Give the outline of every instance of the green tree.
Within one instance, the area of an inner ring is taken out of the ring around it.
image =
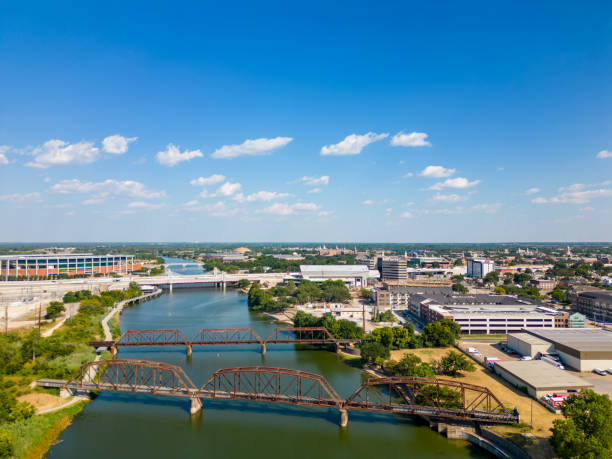
[[[501,286],[497,286],[495,289],[495,293],[501,295],[502,295],[506,294],[506,290]]]
[[[366,288],[361,288],[360,291],[360,297],[364,299],[369,299],[370,297],[370,293],[372,292]]]
[[[435,377],[434,369],[428,364],[423,362],[419,357],[413,354],[407,354],[398,362],[391,365],[391,371],[394,376],[404,376],[427,377]]]
[[[45,316],[46,319],[53,319],[61,315],[62,312],[66,310],[62,302],[52,301],[47,308]]]
[[[484,284],[491,284],[496,285],[499,281],[499,276],[498,272],[494,271],[490,271],[483,279]]]
[[[363,361],[370,363],[375,363],[381,365],[386,360],[390,357],[390,352],[389,348],[378,342],[364,342],[361,347],[361,357]]]
[[[0,458],[5,459],[12,458],[14,454],[14,442],[12,436],[9,432],[5,430],[0,428]]]
[[[442,320],[430,323],[425,326],[422,334],[423,344],[427,347],[443,347],[454,346],[456,339],[460,337],[461,331],[459,324],[449,319],[442,319]]]
[[[250,282],[246,279],[240,279],[237,283],[237,287],[240,288],[245,288],[249,286]]]
[[[579,458],[609,459],[612,454],[612,403],[608,395],[596,393],[588,388],[577,395],[571,395],[565,402],[562,409],[564,419],[558,419],[553,421],[552,436],[550,441],[555,451],[560,458]]]
[[[475,364],[464,355],[464,354],[451,350],[438,362],[437,367],[439,373],[448,376],[454,377],[460,375],[464,371],[475,371]]]
[[[469,291],[467,287],[461,283],[453,283],[452,288],[453,291],[456,292],[465,294]]]
[[[311,281],[307,280],[302,280],[297,288],[296,296],[299,303],[305,303],[314,301],[318,300],[321,296],[321,290],[317,284]]]
[[[454,390],[444,386],[437,387],[437,386],[427,384],[420,387],[415,397],[416,403],[420,405],[459,409],[462,408],[461,394]]]

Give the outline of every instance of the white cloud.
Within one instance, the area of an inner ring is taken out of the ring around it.
[[[431,143],[427,141],[428,134],[424,133],[414,132],[408,134],[401,132],[392,137],[390,144],[393,146],[416,147],[423,146],[431,146]]]
[[[540,192],[541,191],[540,189],[536,187],[532,187],[525,191],[525,194],[528,195],[536,194]]]
[[[588,212],[595,211],[595,208],[594,208],[590,206],[586,206],[586,207],[579,209],[582,211]]]
[[[73,210],[69,211],[68,211],[63,215],[68,216],[75,216],[76,214],[77,213]]]
[[[375,201],[368,199],[362,202],[363,205],[373,205]]]
[[[464,210],[463,206],[458,206],[454,209],[447,209],[449,208],[441,209],[436,209],[434,212],[437,214],[450,215],[458,214],[462,214]]]
[[[322,155],[353,155],[360,154],[364,147],[372,143],[388,137],[388,133],[377,134],[369,131],[367,134],[362,135],[352,134],[348,136],[343,140],[337,144],[327,145],[322,147],[320,153]]]
[[[574,184],[573,184],[566,187],[559,187],[558,190],[560,192],[573,192],[581,190],[585,188],[586,186],[585,184],[578,183]]]
[[[471,182],[467,179],[463,177],[455,177],[457,178],[448,179],[443,182],[439,182],[429,188],[431,190],[440,190],[444,188],[464,189],[469,188],[475,186],[480,183],[480,180],[471,181]]]
[[[392,208],[388,208],[386,209],[385,210],[385,214],[386,216],[390,216],[392,213]]]
[[[228,159],[243,156],[250,156],[263,155],[285,146],[291,142],[294,139],[290,137],[277,137],[273,138],[246,139],[241,145],[225,145],[213,152],[211,156],[218,159]]]
[[[502,205],[501,203],[494,203],[492,204],[479,204],[472,207],[475,210],[480,210],[486,213],[491,214],[497,213],[500,209]]]
[[[103,203],[105,200],[105,198],[101,197],[93,197],[95,198],[90,198],[85,200],[80,203],[83,205],[94,205]]]
[[[550,203],[555,204],[584,204],[588,203],[593,199],[607,197],[612,197],[612,190],[608,189],[593,189],[591,190],[565,191],[558,195],[550,198],[545,198],[541,197],[533,199],[531,203],[540,204],[546,204]],[[572,187],[568,187],[563,189],[568,189]]]
[[[463,201],[467,199],[467,196],[461,196],[457,194],[445,194],[437,193],[431,198],[435,201],[446,202],[458,202]]]
[[[92,142],[82,142],[71,144],[61,140],[56,139],[45,142],[42,146],[33,149],[31,153],[35,156],[34,161],[27,162],[25,166],[44,169],[54,165],[83,164],[88,164],[97,160],[99,156],[99,148],[93,146]]]
[[[7,157],[6,158],[6,154],[10,149],[11,147],[7,145],[0,145],[0,165],[5,165],[9,163],[9,161]]]
[[[226,177],[220,174],[214,174],[208,177],[200,177],[196,179],[190,180],[190,184],[194,186],[207,186],[216,184],[222,182]]]
[[[309,186],[316,186],[327,185],[329,182],[330,177],[328,176],[315,177],[313,176],[303,176],[300,180],[300,181]]]
[[[108,196],[124,196],[143,199],[153,199],[165,197],[166,195],[165,191],[155,191],[147,189],[142,183],[134,181],[120,181],[112,179],[108,179],[102,182],[82,182],[76,179],[62,181],[52,186],[51,191],[62,194],[80,193],[85,194],[91,194],[98,198],[104,198]]]
[[[324,217],[331,216],[336,212],[334,211],[329,210],[327,211],[320,211],[318,214],[319,217]]]
[[[445,168],[442,166],[430,165],[425,168],[419,175],[423,177],[436,178],[442,178],[450,176],[454,174],[456,170],[451,168]]]
[[[139,137],[133,137],[129,138],[118,135],[113,135],[105,138],[102,142],[103,151],[107,153],[114,154],[123,154],[127,152],[129,144],[137,140]]]
[[[322,189],[320,188],[314,188],[306,192],[309,194],[318,193],[322,192]]]
[[[595,157],[601,159],[612,158],[612,152],[607,150],[601,150]]]
[[[231,196],[240,191],[241,187],[241,184],[237,182],[236,183],[232,183],[228,181],[229,182],[226,182],[217,189],[216,195],[221,196],[227,196],[225,197]]]
[[[165,204],[164,203],[160,203],[156,204],[142,201],[135,201],[128,204],[128,208],[133,209],[154,210],[160,209],[161,208],[165,206]]]
[[[406,211],[401,214],[402,219],[403,218],[413,218],[414,216],[411,212],[407,211]]]
[[[408,178],[413,177],[414,174],[411,172],[409,172],[405,174],[404,173],[403,178]]]
[[[290,195],[287,193],[282,193],[267,191],[261,191],[245,196],[241,193],[234,195],[234,199],[240,202],[253,202],[260,201],[267,202],[283,198]]]
[[[293,204],[279,203],[275,203],[268,207],[264,209],[264,212],[277,215],[292,215],[301,210],[310,211],[315,211],[320,209],[320,206],[314,203],[308,202],[299,202]]]
[[[162,165],[168,167],[172,167],[183,161],[188,161],[195,158],[204,156],[199,149],[190,151],[186,149],[182,154],[178,147],[172,144],[168,144],[167,149],[163,151],[158,152],[156,156],[158,162]]]
[[[31,192],[33,193],[22,194],[18,193],[12,194],[0,195],[0,202],[37,202],[41,200],[41,194],[38,192]]]

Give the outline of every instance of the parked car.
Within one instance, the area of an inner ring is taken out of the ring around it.
[[[468,347],[467,349],[468,353],[470,353],[474,354],[478,352],[478,350],[477,349],[472,347]]]
[[[602,376],[608,375],[606,374],[608,373],[604,370],[599,368],[595,368],[593,371],[593,372]]]
[[[530,356],[523,356],[519,359],[522,361],[528,361],[532,360],[532,357]]]

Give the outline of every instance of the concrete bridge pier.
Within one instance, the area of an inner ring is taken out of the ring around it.
[[[173,293],[173,285],[171,282],[169,285],[169,293]]]
[[[63,387],[61,388],[60,389],[59,394],[61,398],[68,398],[72,396],[73,394],[72,390]]]
[[[192,356],[192,347],[191,343],[187,343],[186,348],[186,353],[188,358],[191,358]]]
[[[111,345],[110,350],[111,354],[113,358],[116,358],[118,353],[118,349],[116,345]]]
[[[340,414],[340,420],[339,425],[342,427],[347,427],[348,423],[348,410],[344,408],[342,408],[339,410]]]
[[[266,345],[267,344],[263,343],[261,345],[261,352],[262,356],[265,356],[266,354]]]
[[[201,399],[199,397],[195,396],[191,396],[190,398],[191,402],[190,409],[190,414],[192,415],[197,413],[201,411],[203,407],[203,403]]]

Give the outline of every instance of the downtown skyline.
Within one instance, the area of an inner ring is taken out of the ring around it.
[[[256,9],[246,4],[235,10],[209,4],[178,11],[168,6],[153,11],[112,2],[94,7],[40,4],[36,15],[27,15],[24,5],[11,5],[0,19],[0,60],[9,64],[0,76],[3,95],[0,110],[0,242],[69,241],[248,241],[462,242],[529,241],[607,241],[612,233],[612,158],[610,73],[612,68],[611,6],[604,2],[578,6],[566,1],[525,6],[512,5],[502,12],[486,2],[460,6],[393,5],[386,9],[345,4],[290,9],[269,2]]]

